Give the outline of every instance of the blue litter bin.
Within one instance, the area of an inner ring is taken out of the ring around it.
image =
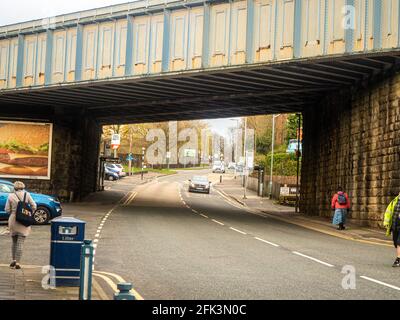
[[[85,222],[75,218],[69,217],[60,217],[51,221],[51,239],[50,264],[54,269],[55,273],[50,276],[54,278],[55,287],[60,286],[79,287],[80,281],[80,264],[81,248],[84,242],[85,230]]]

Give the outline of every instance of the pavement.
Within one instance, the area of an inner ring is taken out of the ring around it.
[[[266,198],[258,196],[256,192],[248,189],[246,191],[246,199],[244,199],[244,188],[242,187],[240,178],[235,179],[231,173],[224,176],[222,183],[219,182],[215,183],[215,188],[221,192],[225,196],[240,204],[250,212],[267,216],[286,222],[326,234],[340,238],[353,240],[368,243],[385,246],[393,247],[393,242],[385,235],[386,231],[382,229],[367,227],[363,227],[358,224],[353,222],[349,218],[346,224],[346,230],[340,231],[331,223],[332,219],[330,218],[315,216],[309,216],[299,213],[295,213],[295,208],[278,204],[276,201]]]
[[[6,222],[0,222],[0,255],[0,300],[77,300],[79,296],[79,288],[69,287],[60,287],[52,289],[42,285],[42,281],[46,282],[46,271],[43,271],[43,267],[48,265],[50,250],[50,225],[44,226],[33,226],[31,235],[26,239],[24,247],[21,270],[14,270],[9,268],[11,256],[10,250],[11,244]],[[72,216],[86,221],[86,238],[94,240],[97,228],[103,216],[113,208],[124,196],[128,194],[134,186],[144,184],[162,175],[157,173],[147,173],[142,181],[140,175],[125,178],[117,182],[105,181],[105,191],[91,194],[81,202],[67,203],[63,204],[63,216]],[[96,260],[94,261],[95,269],[93,279],[92,300],[107,300],[112,298],[118,282],[124,282],[124,279],[113,273],[96,272]]]

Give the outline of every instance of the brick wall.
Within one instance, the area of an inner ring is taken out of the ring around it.
[[[318,105],[307,108],[304,113],[304,129],[301,196],[301,211],[310,215],[331,216],[330,200],[338,185],[343,186],[350,196],[353,203],[351,217],[361,224],[368,225],[378,225],[381,221],[385,209],[389,202],[400,190],[400,74],[396,74],[378,84],[352,94],[348,93],[335,93],[327,97]]]

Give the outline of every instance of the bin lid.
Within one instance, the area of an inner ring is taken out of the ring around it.
[[[86,222],[73,217],[59,217],[52,220],[51,223],[74,223],[85,224]]]

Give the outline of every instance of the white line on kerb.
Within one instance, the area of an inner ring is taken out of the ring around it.
[[[255,239],[260,241],[266,243],[275,247],[279,247],[279,245],[268,241],[257,237],[255,237]]]
[[[205,218],[210,218],[206,215],[202,214],[199,215]]]
[[[244,232],[239,230],[232,227],[230,227],[230,229],[236,232],[240,233],[244,235],[248,234]]]
[[[329,267],[334,267],[334,265],[327,263],[317,259],[300,253],[295,251],[292,251],[292,253],[314,261]]]
[[[197,213],[198,213],[196,210],[192,209],[192,212]]]
[[[384,282],[380,282],[382,281],[376,280],[365,276],[361,276],[359,277],[369,281],[385,286],[390,288],[396,290],[400,291],[400,288],[386,283]]]
[[[218,221],[214,219],[212,219],[212,221],[220,225],[223,225],[224,227],[224,223]]]

